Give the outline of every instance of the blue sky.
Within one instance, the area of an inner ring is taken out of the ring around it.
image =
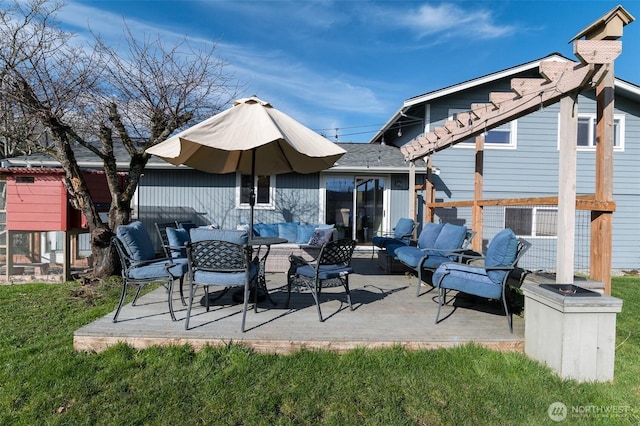
[[[421,1],[318,1],[128,0],[67,0],[67,5],[57,18],[82,36],[90,28],[115,44],[122,33],[125,21],[136,36],[161,35],[168,43],[186,36],[194,46],[205,47],[213,42],[217,43],[217,54],[226,61],[240,83],[245,85],[244,96],[256,95],[311,128],[339,142],[367,142],[402,104],[405,99],[537,59],[555,52],[576,60],[569,40],[594,21],[619,4],[640,20],[640,1],[583,0],[579,1],[471,1],[443,2]],[[615,61],[616,76],[640,86],[640,22],[633,22],[624,29],[622,55]]]

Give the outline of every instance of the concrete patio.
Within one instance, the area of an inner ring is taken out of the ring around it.
[[[312,294],[303,290],[293,293],[290,308],[285,308],[286,294],[285,274],[267,274],[267,284],[275,306],[266,301],[259,303],[257,314],[252,308],[247,313],[247,332],[240,332],[242,304],[233,304],[230,291],[212,305],[208,313],[200,303],[203,294],[200,288],[194,304],[189,331],[184,330],[184,319],[186,312],[179,299],[178,291],[174,291],[174,306],[178,321],[172,322],[168,312],[166,290],[161,287],[140,298],[136,306],[124,305],[117,324],[112,322],[113,312],[77,330],[74,334],[74,349],[81,351],[101,351],[119,342],[124,342],[136,348],[144,348],[155,345],[177,345],[188,344],[197,349],[209,344],[214,345],[240,342],[260,352],[287,354],[303,348],[342,351],[363,347],[376,348],[400,345],[414,349],[448,347],[473,342],[496,350],[522,351],[524,347],[524,319],[514,315],[514,332],[510,333],[505,316],[499,312],[499,304],[460,298],[443,308],[443,321],[436,325],[437,296],[430,286],[424,286],[421,297],[416,297],[417,278],[402,274],[386,275],[378,267],[376,261],[364,256],[353,259],[354,274],[350,278],[351,294],[354,311],[349,310],[342,287],[323,289],[321,308],[326,321],[319,322]]]

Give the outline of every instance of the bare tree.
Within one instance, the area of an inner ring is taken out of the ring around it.
[[[116,226],[130,221],[131,201],[149,157],[144,150],[162,141],[177,130],[219,111],[237,96],[239,88],[232,74],[227,71],[225,62],[217,57],[215,44],[207,51],[192,49],[185,39],[169,47],[159,38],[136,39],[123,23],[122,48],[110,47],[96,34],[88,47],[76,44],[72,34],[62,30],[54,19],[62,4],[48,0],[12,1],[7,5],[0,5],[0,65],[1,97],[23,120],[23,136],[28,150],[46,152],[59,161],[65,172],[65,183],[73,206],[82,211],[88,222],[95,265],[90,278],[101,278],[114,273],[116,262],[110,239]],[[112,198],[107,224],[102,222],[76,159],[76,149],[85,148],[102,160]],[[129,157],[124,182],[119,178],[116,154],[123,147]],[[50,135],[51,147],[43,142],[42,131]]]

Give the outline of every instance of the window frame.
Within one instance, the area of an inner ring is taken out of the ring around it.
[[[269,203],[260,203],[258,200],[258,196],[256,193],[256,201],[254,209],[269,210],[275,210],[276,200],[275,201],[276,193],[276,175],[263,175],[269,178]],[[250,202],[242,203],[242,176],[250,176],[238,172],[236,175],[236,209],[251,209]],[[254,177],[254,187],[257,188],[259,180],[262,175]]]
[[[485,139],[484,149],[517,149],[517,119],[516,119],[488,131],[487,133],[494,132],[509,132],[509,143],[499,143],[487,142]],[[468,139],[453,146],[467,149],[471,148],[475,148],[475,140],[472,139]],[[468,112],[468,110],[452,108],[448,109],[448,120],[454,120],[455,114],[462,112]]]
[[[557,224],[558,206],[506,206],[504,213],[504,228],[511,228],[518,237],[524,237],[540,239],[557,239],[558,235],[557,229],[558,223]],[[531,222],[530,229],[528,234],[518,233],[512,224],[507,222],[507,210],[516,210],[514,209],[527,210],[531,210]],[[550,212],[555,212],[556,216],[555,231],[555,235],[538,235],[537,228],[539,216],[538,213],[543,211]]]
[[[580,145],[576,143],[576,147],[577,151],[592,152],[596,150],[595,139],[596,113],[578,113],[578,120],[589,119],[588,129],[589,127],[588,145]],[[614,133],[617,137],[614,141],[614,146],[613,148],[614,152],[623,152],[625,144],[625,114],[614,114]],[[560,125],[561,121],[560,114],[558,114],[558,126],[557,149],[560,150]],[[617,131],[615,128],[617,121]],[[618,141],[618,145],[616,145],[616,140]]]

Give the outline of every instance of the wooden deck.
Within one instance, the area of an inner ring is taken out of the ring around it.
[[[231,291],[213,305],[208,313],[202,306],[194,304],[189,331],[184,330],[184,319],[186,312],[175,291],[174,304],[178,321],[172,322],[168,313],[166,289],[160,288],[142,297],[135,306],[125,305],[120,314],[118,323],[112,323],[113,312],[102,318],[77,330],[74,334],[74,349],[81,351],[101,351],[119,342],[125,342],[136,348],[144,348],[155,345],[189,344],[197,349],[204,346],[240,342],[260,352],[287,354],[303,348],[334,350],[340,352],[360,347],[375,348],[399,345],[414,349],[448,347],[473,342],[493,349],[509,351],[522,351],[524,346],[524,319],[514,315],[514,332],[510,334],[505,316],[496,311],[496,304],[482,303],[472,300],[457,300],[443,309],[443,315],[452,314],[438,324],[434,324],[437,309],[436,294],[429,286],[422,286],[423,294],[416,298],[416,278],[402,274],[386,275],[378,268],[376,260],[363,257],[352,260],[355,271],[350,281],[354,311],[350,311],[341,287],[324,289],[321,306],[325,321],[319,322],[311,294],[305,291],[293,293],[290,309],[285,308],[286,293],[285,274],[267,274],[269,291],[277,305],[273,306],[267,301],[260,303],[257,314],[252,309],[247,312],[247,332],[240,332],[242,304],[232,304]],[[195,300],[200,301],[202,293]]]

